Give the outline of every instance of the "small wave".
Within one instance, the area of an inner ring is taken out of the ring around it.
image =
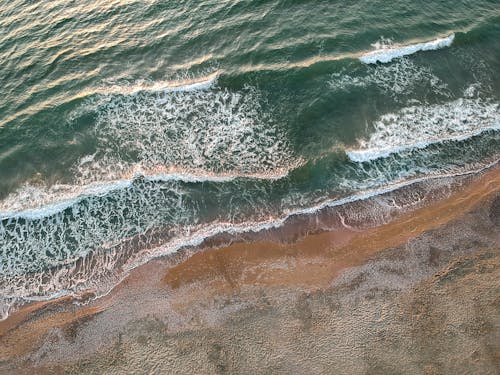
[[[373,51],[368,52],[359,57],[360,61],[367,64],[375,64],[378,62],[387,63],[393,60],[393,59],[413,54],[420,51],[435,50],[451,46],[455,37],[455,33],[443,38],[438,38],[434,40],[420,43],[403,46],[399,45],[393,45],[389,43],[376,44],[375,46],[380,48]]]
[[[407,107],[396,113],[385,114],[374,123],[374,131],[367,140],[359,140],[359,148],[350,148],[346,152],[350,159],[355,162],[364,162],[384,157],[407,150],[424,148],[432,144],[447,141],[462,141],[487,131],[500,129],[500,115],[498,103],[477,99],[464,98],[444,104]]]
[[[185,78],[161,81],[140,81],[132,83],[122,84],[112,84],[107,86],[103,86],[86,93],[84,96],[88,96],[96,94],[105,95],[119,94],[124,95],[131,95],[143,92],[186,92],[202,90],[207,90],[215,86],[220,75],[220,71],[217,71],[202,78]]]

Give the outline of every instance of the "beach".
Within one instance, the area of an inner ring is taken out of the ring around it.
[[[28,373],[288,373],[292,372],[337,373],[494,373],[499,363],[498,318],[499,266],[500,170],[495,166],[486,171],[425,186],[411,186],[411,191],[428,191],[433,199],[424,203],[406,201],[411,208],[382,223],[364,221],[353,226],[332,224],[329,230],[314,228],[301,235],[296,223],[291,223],[286,234],[261,234],[252,240],[236,240],[228,246],[211,244],[211,248],[198,247],[173,256],[153,260],[135,269],[106,296],[80,304],[68,297],[25,306],[0,323],[0,372]],[[363,210],[380,209],[379,199],[393,199],[404,194],[398,191],[363,201]],[[358,209],[360,203],[349,203]]]

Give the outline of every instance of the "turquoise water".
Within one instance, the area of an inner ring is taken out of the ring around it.
[[[0,285],[3,307],[17,299],[44,298],[94,287],[104,291],[128,269],[150,257],[168,253],[224,230],[232,233],[280,225],[287,216],[299,212],[312,212],[323,205],[418,179],[479,169],[496,161],[500,153],[500,4],[496,1],[349,1],[239,1],[48,2],[0,1]]]

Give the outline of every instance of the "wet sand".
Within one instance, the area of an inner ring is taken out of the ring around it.
[[[306,229],[300,218],[283,229],[248,240],[210,249],[190,249],[172,257],[153,260],[135,269],[108,295],[81,305],[69,298],[27,305],[0,323],[0,373],[292,373],[496,373],[500,362],[500,277],[500,168],[496,167],[487,172],[467,179],[451,192],[447,185],[395,212],[392,206],[390,216],[380,211],[379,197],[350,205],[351,218],[328,212],[315,216],[324,224]],[[370,222],[369,217],[384,218]]]

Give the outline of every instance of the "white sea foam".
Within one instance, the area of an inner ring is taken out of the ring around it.
[[[345,69],[340,72],[332,74],[328,83],[331,88],[335,90],[349,90],[355,87],[359,87],[364,88],[370,86],[376,86],[385,94],[392,97],[395,101],[404,101],[418,88],[426,88],[434,94],[440,95],[446,97],[450,95],[447,85],[426,66],[419,65],[407,58],[402,58],[392,64],[386,65],[376,65],[358,70],[357,75],[352,74],[352,69],[349,70]]]
[[[401,45],[382,43],[382,45],[376,45],[377,49],[366,53],[359,57],[359,60],[366,64],[387,63],[394,59],[413,54],[420,51],[424,51],[435,50],[451,46],[456,35],[452,34],[443,38],[438,38],[434,40],[430,41],[407,45]]]
[[[85,184],[93,181],[114,180],[129,176],[138,171],[181,171],[185,174],[204,175],[235,175],[244,176],[281,174],[283,169],[294,163],[284,129],[274,121],[272,114],[262,106],[263,100],[257,88],[247,87],[237,92],[215,87],[212,82],[210,87],[206,82],[201,88],[197,83],[180,90],[165,90],[157,92],[139,91],[132,95],[114,95],[101,97],[96,104],[96,115],[95,135],[98,140],[98,149],[96,155],[79,166],[76,171],[77,180]]]
[[[91,252],[120,242],[129,237],[145,233],[152,228],[164,227],[168,230],[178,227],[188,227],[197,222],[197,207],[189,203],[189,198],[175,180],[159,184],[152,184],[142,179],[108,192],[105,196],[97,195],[82,197],[78,203],[67,205],[66,211],[60,211],[61,207],[43,209],[31,215],[27,213],[3,218],[0,222],[0,256],[3,260],[0,264],[0,274],[4,282],[0,282],[3,288],[27,274],[35,275],[40,272],[74,263],[76,260],[84,258]],[[39,288],[43,289],[43,285],[48,282],[40,275]]]
[[[500,129],[500,115],[498,103],[478,98],[474,99],[465,98],[443,104],[416,106],[407,107],[396,113],[385,114],[373,124],[374,130],[368,139],[359,140],[359,147],[347,149],[347,154],[352,161],[363,162],[379,158],[386,157],[391,154],[413,149],[425,148],[431,144],[447,141],[460,141],[478,135],[484,131]]]

